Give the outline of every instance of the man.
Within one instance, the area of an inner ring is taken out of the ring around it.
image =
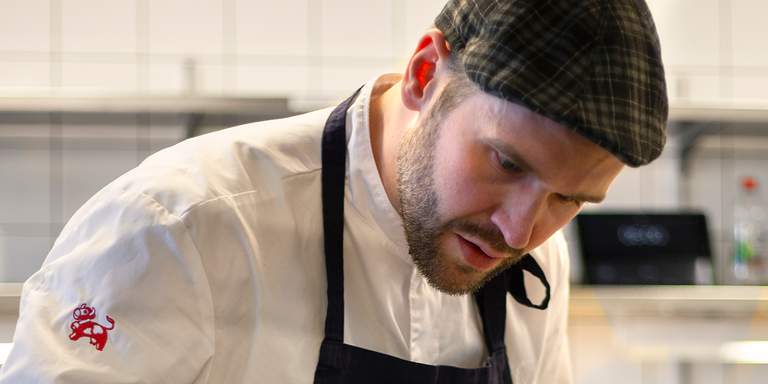
[[[624,165],[639,166],[657,158],[663,146],[667,104],[657,36],[648,10],[641,0],[519,1],[450,1],[421,39],[402,76],[388,74],[374,79],[339,106],[292,118],[247,125],[192,139],[156,154],[94,196],[67,224],[41,269],[25,284],[15,344],[0,382],[121,383],[565,383],[571,382],[566,334],[568,258],[560,228],[573,218],[585,201],[599,202]]]

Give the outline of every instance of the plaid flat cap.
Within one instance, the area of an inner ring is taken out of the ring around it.
[[[665,81],[657,33],[648,6],[641,0],[450,0],[436,18],[435,26],[443,32],[452,50],[460,60],[469,78],[485,92],[522,105],[576,131],[612,153],[627,165],[635,167],[649,163],[660,155],[666,140],[665,132],[668,109]]]

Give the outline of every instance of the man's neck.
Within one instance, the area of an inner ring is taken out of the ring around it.
[[[372,93],[369,118],[372,150],[377,169],[388,198],[396,211],[400,212],[399,194],[397,188],[397,159],[401,137],[406,128],[415,117],[414,113],[403,106],[401,98],[401,83],[398,76],[385,75],[377,81]]]

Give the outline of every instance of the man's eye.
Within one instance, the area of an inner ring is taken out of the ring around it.
[[[510,159],[502,155],[497,152],[496,155],[499,165],[504,171],[512,173],[520,172],[523,170],[519,166]]]

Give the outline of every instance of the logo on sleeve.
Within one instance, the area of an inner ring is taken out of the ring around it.
[[[106,320],[110,323],[110,327],[103,326],[95,321],[96,315],[95,307],[90,307],[83,303],[73,311],[73,317],[75,321],[70,324],[72,332],[69,336],[70,340],[76,341],[83,337],[88,338],[90,342],[98,351],[102,351],[106,344],[108,339],[108,332],[114,329],[115,322],[110,316],[106,315]]]

